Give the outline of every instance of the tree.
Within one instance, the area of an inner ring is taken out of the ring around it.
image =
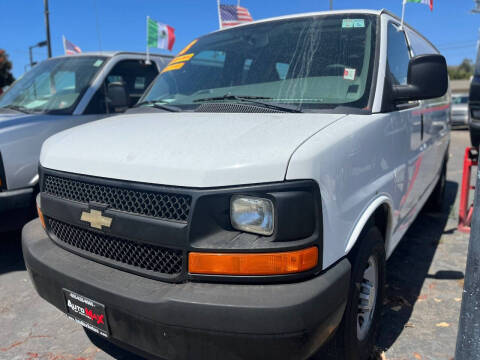
[[[469,59],[464,59],[460,65],[456,66],[449,66],[448,69],[449,74],[451,79],[453,80],[457,80],[468,79],[474,74],[474,66],[471,60]]]
[[[4,50],[0,49],[0,92],[3,87],[10,85],[15,80],[11,72],[12,67],[12,63],[10,62],[8,58],[8,54]]]

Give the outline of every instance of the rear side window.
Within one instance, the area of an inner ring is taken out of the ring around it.
[[[403,31],[399,31],[395,25],[389,23],[388,32],[388,40],[387,61],[388,67],[392,82],[395,85],[407,85],[408,67],[410,58],[409,53],[409,49],[407,45],[405,36]]]

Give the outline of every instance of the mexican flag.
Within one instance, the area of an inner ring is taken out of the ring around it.
[[[155,21],[147,17],[147,40],[148,48],[152,47],[156,48],[172,50],[175,40],[174,28],[168,25],[161,23]]]
[[[404,0],[404,3],[418,3],[428,5],[433,12],[433,0]]]

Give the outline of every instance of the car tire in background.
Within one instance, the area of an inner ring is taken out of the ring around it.
[[[480,129],[477,129],[470,126],[470,135],[471,143],[473,147],[478,148],[480,144]]]

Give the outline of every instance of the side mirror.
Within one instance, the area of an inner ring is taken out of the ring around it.
[[[113,82],[108,85],[107,94],[107,100],[109,108],[116,112],[124,112],[129,106],[129,97],[125,87],[122,82]]]
[[[412,58],[409,63],[408,78],[408,85],[393,85],[393,96],[395,101],[400,102],[426,100],[441,97],[445,95],[448,89],[448,72],[445,58],[441,55],[435,54],[421,55]]]

